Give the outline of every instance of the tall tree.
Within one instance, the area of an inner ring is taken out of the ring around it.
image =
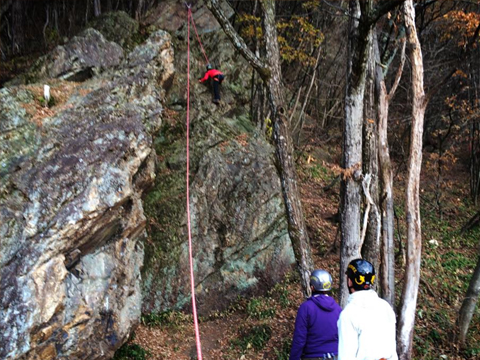
[[[273,123],[273,134],[278,162],[277,167],[280,177],[287,216],[289,235],[291,239],[304,294],[306,296],[310,295],[309,278],[313,265],[309,240],[304,220],[297,183],[297,177],[293,155],[293,148],[291,136],[289,129],[283,89],[280,57],[275,20],[275,0],[260,0],[261,7],[263,12],[263,31],[265,42],[265,48],[266,60],[261,59],[249,49],[245,42],[234,29],[224,14],[217,0],[208,0],[207,6],[220,24],[234,46],[258,73],[264,82],[268,92],[271,116]]]
[[[415,313],[420,277],[421,249],[421,230],[419,194],[419,186],[422,156],[424,119],[425,111],[429,101],[452,77],[460,66],[470,55],[478,40],[480,33],[480,22],[470,28],[470,33],[464,37],[460,52],[445,76],[429,89],[426,96],[424,90],[424,71],[422,51],[415,25],[415,11],[412,0],[406,0],[404,8],[404,13],[407,39],[409,46],[412,71],[412,95],[413,95],[411,132],[406,195],[407,245],[407,252],[405,273],[400,308],[397,341],[399,356],[401,360],[410,359],[413,341],[413,335],[415,319]]]
[[[362,174],[362,140],[363,110],[368,60],[372,49],[373,27],[379,18],[404,1],[399,0],[384,2],[380,1],[376,3],[372,0],[349,0],[349,24],[347,73],[345,103],[345,117],[343,127],[343,142],[342,165],[344,169],[340,211],[340,223],[342,239],[340,265],[340,274],[344,274],[350,261],[354,258],[360,256],[362,245],[360,237],[361,199],[361,182],[364,178]],[[341,306],[345,304],[348,293],[345,276],[340,276],[340,300]]]
[[[406,42],[403,37],[401,49],[400,62],[392,88],[388,92],[385,82],[386,64],[391,62],[380,58],[378,39],[376,35],[374,44],[376,64],[375,85],[378,123],[379,165],[380,182],[381,194],[380,193],[381,219],[382,238],[381,251],[381,264],[379,274],[379,280],[382,297],[390,303],[393,307],[395,302],[394,253],[394,216],[393,183],[392,166],[389,153],[388,134],[388,121],[389,105],[395,93],[401,78],[405,61],[405,52]]]
[[[361,248],[360,235],[361,198],[362,138],[363,106],[368,54],[371,40],[371,27],[368,23],[368,13],[367,8],[371,8],[372,1],[366,1],[350,0],[349,5],[349,25],[346,92],[345,101],[345,117],[343,125],[343,138],[342,167],[346,170],[342,182],[342,192],[340,210],[341,246],[340,269],[340,305],[344,307],[348,294],[345,274],[349,262],[354,258],[359,257]]]
[[[403,360],[411,359],[415,318],[415,313],[420,277],[421,245],[422,241],[421,234],[421,227],[419,193],[419,187],[422,157],[422,141],[425,111],[428,101],[424,91],[424,72],[422,50],[417,34],[415,22],[415,11],[412,0],[406,0],[404,6],[404,12],[407,40],[409,44],[412,75],[411,83],[413,98],[409,157],[408,162],[408,171],[406,189],[406,213],[407,231],[406,264],[400,308],[397,343],[399,358]]]
[[[378,125],[376,119],[377,117],[375,103],[375,67],[376,61],[374,49],[375,41],[375,36],[369,44],[370,48],[368,52],[366,82],[364,99],[363,122],[363,139],[362,143],[363,147],[363,173],[366,174],[362,181],[363,197],[363,201],[365,205],[363,225],[361,240],[362,245],[362,257],[370,262],[374,265],[375,269],[379,269],[380,257],[381,222],[379,198],[379,180],[378,182],[379,168]]]
[[[97,17],[101,15],[101,4],[100,0],[93,0],[93,6],[94,16]]]
[[[23,51],[24,47],[25,36],[24,31],[23,15],[24,9],[22,0],[13,0],[11,14],[12,12],[11,36],[12,40],[12,44],[11,53],[15,55],[19,54]]]

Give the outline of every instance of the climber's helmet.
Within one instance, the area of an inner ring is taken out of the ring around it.
[[[350,262],[347,269],[346,273],[347,277],[351,280],[353,289],[358,290],[367,290],[371,288],[374,284],[375,280],[375,270],[372,264],[366,260],[360,259],[355,259]]]
[[[331,290],[332,286],[332,278],[330,274],[326,270],[318,269],[312,272],[310,276],[310,285],[313,286],[315,292],[327,292]]]
[[[209,70],[211,70],[213,69],[213,67],[210,63],[206,65],[207,72]]]

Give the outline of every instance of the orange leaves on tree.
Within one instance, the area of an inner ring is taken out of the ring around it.
[[[277,23],[278,39],[282,60],[288,63],[297,62],[304,66],[314,66],[316,59],[313,55],[314,51],[324,41],[324,35],[310,22],[308,18],[298,16],[294,16],[287,20],[282,20]],[[238,17],[238,20],[241,25],[240,35],[247,41],[255,41],[259,43],[263,43],[263,31],[261,25],[261,18],[253,15],[243,14]],[[306,2],[304,6],[318,6],[318,4],[314,2]]]
[[[238,17],[238,20],[242,27],[240,34],[245,40],[249,40],[251,41],[255,40],[261,42],[263,38],[263,31],[261,25],[261,18],[256,16],[247,14],[243,14]]]
[[[278,40],[281,52],[282,60],[288,63],[297,62],[304,66],[314,66],[316,59],[312,55],[314,51],[324,40],[324,35],[305,17],[294,16],[287,20],[280,21],[277,25],[277,29],[279,33]]]
[[[469,40],[474,34],[476,29],[479,25],[480,21],[480,14],[472,12],[456,11],[451,11],[443,16],[443,20],[442,29],[444,33],[442,39],[445,40],[455,39],[458,46],[463,47],[467,45]],[[478,44],[478,39],[473,45],[474,49]]]

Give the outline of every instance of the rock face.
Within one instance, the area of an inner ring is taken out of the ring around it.
[[[190,201],[195,277],[199,313],[205,315],[214,310],[224,309],[239,295],[261,289],[265,290],[281,279],[293,261],[293,255],[288,234],[279,180],[273,164],[273,150],[241,114],[222,114],[205,112],[205,116],[197,117],[192,127],[192,154],[191,163],[194,173],[191,178]],[[157,144],[160,157],[166,159],[160,166],[155,189],[146,197],[145,206],[150,222],[150,241],[146,243],[146,259],[144,269],[144,312],[159,312],[174,308],[189,307],[191,299],[189,291],[189,266],[187,242],[185,195],[185,149],[179,146],[181,141],[168,146],[172,135],[165,134],[163,140]]]
[[[249,88],[252,74],[250,68],[237,54],[222,33],[207,33],[199,26],[204,46],[210,50],[210,60],[226,74],[222,87],[222,106],[212,105],[210,89],[194,80],[205,72],[204,62],[192,61],[192,85],[190,159],[190,203],[195,279],[199,313],[204,314],[224,308],[239,295],[265,289],[282,278],[294,259],[289,237],[279,179],[274,164],[274,150],[265,137],[249,120]],[[147,313],[189,307],[191,302],[187,240],[185,160],[186,152],[185,135],[185,114],[182,118],[172,121],[166,120],[156,139],[155,145],[159,160],[155,187],[145,198],[144,204],[149,224],[148,231],[150,239],[145,244],[145,263],[143,271],[144,291],[143,311]],[[182,109],[185,85],[182,77],[176,76],[167,100],[171,107]],[[177,74],[186,74],[186,49],[183,41],[177,39],[175,53]],[[191,50],[202,57],[197,43],[192,42]],[[179,39],[183,39],[183,33],[178,33]]]
[[[128,14],[123,11],[117,11],[119,12],[105,13],[94,19],[89,23],[89,27],[96,29],[108,40],[120,45],[125,49],[129,49],[132,45],[137,37],[139,37],[139,25],[137,21],[131,18]]]
[[[107,40],[99,31],[89,28],[62,46],[58,46],[50,53],[37,61],[29,72],[11,81],[8,85],[15,85],[27,83],[32,83],[46,79],[53,78],[57,78],[72,81],[84,81],[101,72],[106,69],[119,65],[124,55],[122,48],[116,43]]]
[[[153,34],[145,44],[136,48],[115,71],[81,84],[49,80],[57,104],[48,110],[39,105],[42,84],[0,89],[0,175],[0,359],[53,359],[59,357],[71,359],[108,359],[125,340],[134,324],[139,321],[141,306],[140,274],[144,253],[142,241],[145,237],[145,219],[141,198],[143,191],[153,183],[155,154],[152,150],[152,134],[161,126],[165,88],[173,76],[173,50],[168,33],[160,31]],[[85,45],[92,49],[99,44],[93,43]]]
[[[143,311],[148,313],[190,307],[187,219],[186,214],[186,95],[187,53],[184,29],[177,29],[174,37],[161,30],[152,33],[145,42],[128,53],[96,30],[90,29],[41,60],[28,76],[15,81],[30,84],[0,88],[0,359],[108,359],[126,339]],[[255,291],[280,279],[293,261],[279,181],[274,165],[273,149],[264,136],[249,120],[249,85],[252,75],[247,64],[240,59],[222,33],[213,33],[216,24],[198,25],[206,49],[216,49],[209,60],[224,71],[226,79],[222,85],[222,106],[212,105],[210,88],[195,81],[205,73],[200,50],[192,42],[190,129],[190,204],[196,288],[199,309],[202,314],[225,307],[240,294]],[[49,84],[55,104],[49,108],[43,107],[43,83]],[[92,73],[87,77],[65,76],[83,73],[89,68]],[[44,79],[42,84],[32,79]]]

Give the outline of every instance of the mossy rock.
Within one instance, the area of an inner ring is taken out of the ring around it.
[[[131,50],[134,46],[139,44],[145,40],[145,37],[142,37],[139,32],[139,23],[133,19],[124,11],[117,11],[103,14],[97,18],[88,23],[88,27],[92,27],[102,33],[107,40],[115,42],[121,46],[126,50]]]

